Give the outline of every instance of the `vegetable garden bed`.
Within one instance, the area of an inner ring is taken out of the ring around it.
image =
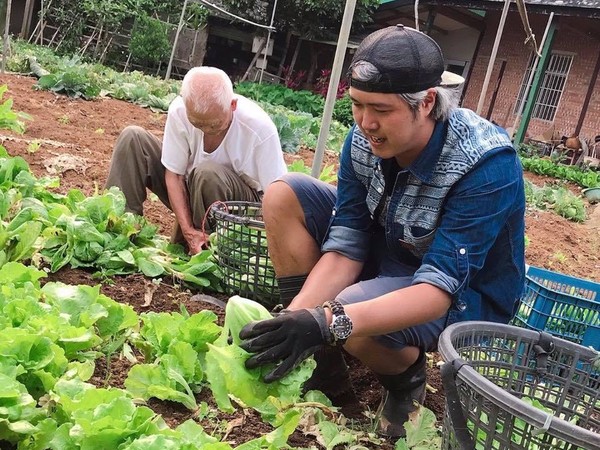
[[[113,145],[121,129],[127,124],[137,124],[162,136],[165,116],[124,102],[106,99],[86,101],[34,90],[35,79],[16,75],[0,75],[0,84],[8,84],[8,91],[4,98],[13,97],[15,111],[26,111],[33,119],[26,122],[27,130],[24,136],[1,130],[3,144],[11,155],[23,157],[29,164],[32,171],[38,177],[52,174],[60,177],[61,185],[58,191],[64,194],[74,187],[89,195],[102,188],[107,172]],[[559,217],[548,220],[550,213],[538,212],[528,215],[528,235],[531,240],[528,263],[543,267],[554,261],[554,270],[600,280],[600,267],[596,256],[599,246],[597,233],[588,231],[584,226],[567,222]],[[117,301],[130,304],[138,314],[145,312],[180,311],[182,306],[191,314],[207,309],[214,311],[222,323],[223,311],[192,299],[193,293],[179,287],[166,276],[160,283],[152,283],[141,275],[111,277],[103,280],[95,279],[87,271],[65,267],[42,282],[57,281],[69,284],[101,285],[101,292]],[[242,409],[234,414],[221,413],[201,423],[207,431],[211,427],[222,436],[238,444],[268,433],[273,428],[263,422],[251,409]],[[345,411],[348,417],[361,423],[363,430],[372,425],[363,412],[374,412],[379,399],[379,388],[370,373],[351,360],[353,384],[361,403]],[[92,381],[97,386],[123,386],[129,366],[128,360],[114,356],[107,365],[106,359],[98,359]],[[178,403],[151,399],[148,404],[155,411],[161,414],[169,426],[175,427],[191,417],[193,413]],[[172,217],[158,201],[149,198],[145,205],[147,216],[151,222],[158,224],[160,232],[168,234],[172,224]],[[437,368],[433,367],[428,370],[428,383],[439,391],[428,395],[425,406],[433,410],[440,419],[444,400]],[[289,440],[289,444],[298,447],[318,446],[317,436],[297,430]],[[301,160],[310,168],[313,153],[305,148],[297,155],[285,154],[287,164]],[[390,442],[375,441],[362,443],[369,448],[394,448]],[[338,156],[327,154],[325,164],[336,164]],[[567,262],[554,257],[557,251],[563,251]],[[196,400],[210,401],[206,390]],[[559,266],[564,262],[566,270]]]

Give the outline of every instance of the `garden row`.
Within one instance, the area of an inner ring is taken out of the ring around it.
[[[95,270],[98,276],[107,280],[116,275],[140,272],[153,279],[169,279],[176,285],[220,291],[221,273],[210,250],[189,258],[179,246],[170,245],[144,218],[125,212],[123,193],[113,189],[89,196],[74,188],[65,195],[55,193],[58,179],[34,177],[24,159],[11,156],[0,146],[0,369],[0,441],[19,449],[223,449],[288,449],[287,441],[292,432],[310,433],[327,449],[345,443],[358,450],[379,445],[380,440],[368,430],[346,428],[345,420],[320,392],[301,393],[301,386],[315,367],[311,358],[280,382],[264,384],[261,379],[265,369],[245,370],[244,362],[248,355],[238,345],[238,330],[249,321],[271,317],[269,312],[257,303],[237,299],[228,301],[224,326],[217,325],[217,315],[207,310],[190,316],[184,309],[179,313],[136,313],[132,308],[100,294],[100,286],[72,286],[53,281],[41,286],[40,279],[66,266]],[[263,437],[236,444],[227,441],[225,430],[218,426],[219,414],[236,412],[243,415],[249,409],[256,411],[271,431]],[[109,362],[116,354],[132,363],[123,388],[97,387],[89,382],[99,357]],[[194,418],[173,429],[144,403],[151,398],[180,403],[194,413]],[[410,448],[424,438],[438,439],[434,414],[424,408],[407,441],[401,440],[398,448]],[[14,113],[10,98],[0,107],[0,127],[23,132],[22,114]],[[202,403],[199,397],[212,399]]]
[[[39,77],[37,87],[70,96],[92,99],[102,95],[131,102],[158,111],[167,111],[170,104],[180,90],[181,81],[172,80],[166,81],[137,71],[129,72],[118,72],[104,65],[84,62],[79,56],[68,57],[56,55],[51,49],[26,43],[18,40],[11,43],[12,47],[11,54],[7,61],[7,69],[18,73],[33,74]],[[235,91],[258,102],[272,118],[278,130],[284,151],[292,153],[296,152],[300,146],[315,147],[320,129],[320,116],[323,110],[324,97],[307,91],[297,91],[278,85],[250,83],[241,83],[235,86]],[[337,100],[335,118],[339,119],[332,122],[328,140],[326,144],[329,149],[339,151],[352,120],[351,105],[348,98]]]
[[[114,301],[99,293],[99,286],[69,286],[55,281],[40,287],[40,279],[46,276],[45,272],[17,263],[7,263],[0,270],[2,285],[0,335],[0,440],[24,449],[178,449],[224,450],[233,448],[229,443],[221,442],[222,435],[206,431],[197,423],[216,413],[208,403],[197,404],[195,395],[209,388],[219,411],[232,412],[238,407],[255,409],[274,429],[271,433],[234,447],[238,449],[285,449],[288,438],[307,415],[326,448],[333,448],[336,444],[357,442],[365,433],[355,432],[331,421],[335,410],[320,392],[308,392],[301,400],[301,385],[311,375],[315,361],[308,360],[279,382],[265,384],[260,380],[265,369],[246,370],[244,366],[245,355],[236,336],[247,321],[271,317],[269,312],[258,304],[239,298],[229,299],[224,327],[216,325],[217,316],[208,310],[189,316],[185,313],[145,313],[138,316],[131,307]],[[126,389],[98,388],[88,382],[94,372],[95,359],[121,353],[133,363],[125,382]],[[139,402],[152,398],[180,402],[195,413],[195,420],[189,420],[171,430],[158,414]]]
[[[180,82],[163,80],[137,72],[118,72],[103,65],[83,63],[79,58],[60,57],[47,48],[16,41],[13,45],[12,57],[8,61],[8,69],[23,73],[35,73],[39,76],[38,87],[76,97],[91,98],[102,95],[128,101],[160,111],[165,111],[180,89]],[[281,85],[244,82],[235,86],[236,92],[257,101],[271,117],[277,127],[283,150],[294,154],[301,146],[315,148],[321,125],[320,117],[323,111],[324,98],[309,91],[291,89]],[[541,188],[527,184],[527,201],[531,206],[541,209],[549,209],[570,220],[581,222],[585,220],[585,204],[581,197],[573,194],[563,186],[545,186]],[[584,168],[563,165],[531,155],[529,148],[525,145],[520,148],[521,159],[525,169],[535,173],[574,183],[584,188],[600,186],[600,173]],[[335,102],[334,116],[326,146],[336,152],[340,150],[348,130],[353,122],[350,98],[346,95]],[[336,180],[334,166],[327,166],[321,176],[322,181],[331,182]],[[298,160],[290,167],[290,171],[311,172],[302,160]]]

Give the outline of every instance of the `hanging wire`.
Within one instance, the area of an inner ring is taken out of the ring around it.
[[[415,28],[418,32],[419,30],[419,0],[415,0],[414,9],[415,24]]]
[[[220,12],[236,19],[237,20],[250,24],[254,26],[266,29],[270,31],[277,31],[272,26],[259,24],[229,12],[222,8],[205,0],[196,0],[200,3],[204,5],[214,9]]]

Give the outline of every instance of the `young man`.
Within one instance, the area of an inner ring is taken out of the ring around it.
[[[414,401],[423,402],[425,393],[425,352],[435,350],[440,333],[448,324],[465,320],[509,322],[524,284],[524,189],[521,165],[507,134],[469,110],[457,108],[461,78],[445,72],[442,51],[429,36],[402,25],[383,29],[368,36],[357,49],[350,68],[350,93],[356,125],[350,132],[342,150],[337,189],[313,179],[290,174],[269,187],[263,203],[268,243],[286,310],[274,319],[247,325],[240,334],[245,349],[255,354],[246,361],[249,368],[276,362],[276,367],[264,378],[268,383],[285,375],[303,359],[316,352],[317,366],[309,387],[348,386],[348,373],[339,349],[343,348],[374,371],[384,388],[379,413],[381,434],[400,437]]]
[[[197,67],[190,70],[184,78],[180,95],[169,106],[163,141],[140,127],[130,126],[124,129],[116,142],[106,187],[117,186],[125,193],[128,211],[142,215],[147,188],[154,192],[165,205],[174,212],[178,226],[173,237],[174,241],[186,244],[191,254],[199,253],[208,237],[201,229],[206,210],[214,201],[259,201],[260,195],[270,183],[287,172],[276,127],[268,115],[256,104],[248,99],[234,94],[231,81],[224,71],[212,67]]]

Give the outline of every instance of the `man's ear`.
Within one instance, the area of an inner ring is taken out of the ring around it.
[[[232,112],[236,110],[237,106],[238,99],[237,98],[233,98],[235,99],[232,99],[231,104],[231,108]]]
[[[429,116],[435,105],[437,94],[436,88],[431,88],[427,90],[427,93],[421,104],[421,109],[425,116]]]

